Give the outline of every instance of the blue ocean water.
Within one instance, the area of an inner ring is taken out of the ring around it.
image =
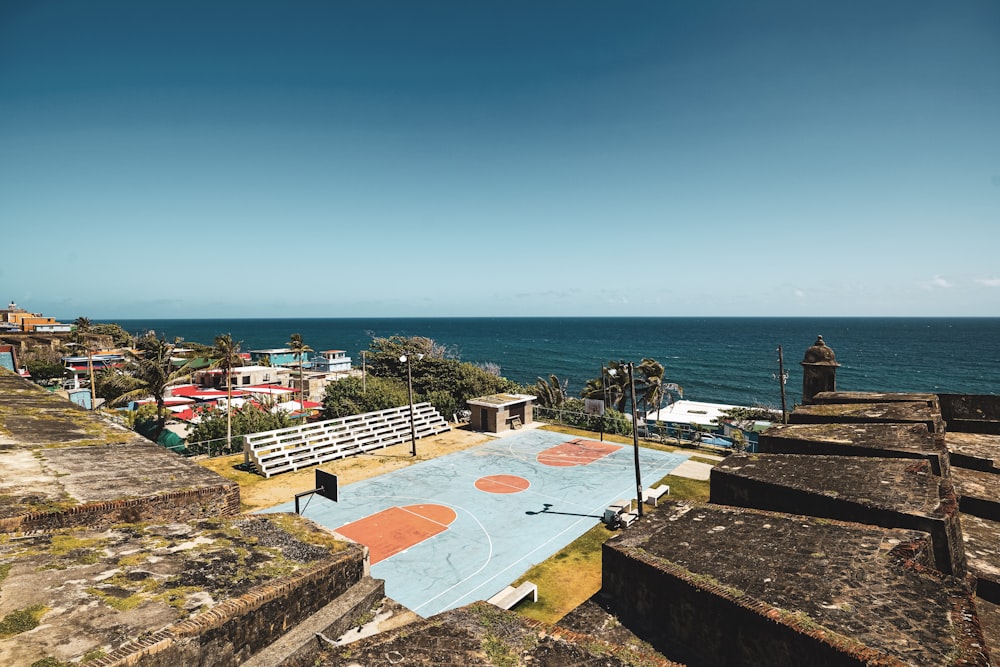
[[[835,352],[839,363],[837,388],[844,391],[919,391],[949,393],[1000,393],[1000,318],[550,318],[388,318],[120,320],[116,322],[134,334],[152,330],[161,336],[211,344],[216,335],[229,332],[244,350],[283,347],[292,333],[299,333],[313,350],[342,349],[360,365],[360,351],[368,348],[371,338],[395,335],[428,337],[449,348],[453,356],[469,362],[491,362],[500,365],[502,375],[526,385],[553,374],[569,382],[569,394],[577,396],[588,379],[600,376],[602,364],[610,360],[638,361],[649,356],[666,366],[665,380],[683,386],[686,398],[702,401],[780,407],[777,347],[783,346],[789,407],[801,399],[802,376],[799,362],[820,333]]]

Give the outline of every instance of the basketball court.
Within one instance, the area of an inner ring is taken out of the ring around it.
[[[302,515],[370,548],[371,575],[386,581],[386,594],[424,617],[492,596],[534,564],[546,559],[599,522],[606,507],[617,499],[635,498],[633,447],[540,430],[525,430],[492,442],[339,488],[339,503],[314,495],[302,504]],[[686,460],[689,455],[640,449],[640,465],[644,487],[656,482]],[[291,501],[268,511],[295,511]]]

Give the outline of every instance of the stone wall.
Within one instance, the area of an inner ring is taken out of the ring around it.
[[[605,546],[602,553],[603,562],[602,593],[612,599],[612,610],[623,624],[664,654],[692,665],[760,665],[797,667],[862,666],[873,664],[869,659],[883,656],[846,637],[827,632],[817,638],[815,630],[807,627],[807,620],[752,600],[744,601],[732,591],[707,581],[699,581],[682,569],[665,562],[657,562]]]
[[[942,417],[946,421],[948,431],[993,434],[1000,434],[1000,395],[991,395],[939,394]]]
[[[858,497],[833,497],[823,494],[820,490],[795,488],[781,483],[749,478],[717,466],[711,473],[710,503],[806,515],[885,527],[918,530],[930,534],[933,547],[934,566],[947,574],[964,576],[966,572],[966,558],[959,519],[958,502],[953,486],[950,482],[941,480],[939,490],[941,503],[935,513],[912,511],[906,507],[887,507],[872,501],[864,502],[865,489],[858,488]],[[913,465],[930,467],[925,461]],[[878,459],[872,459],[873,467],[878,467]],[[894,479],[899,488],[904,482]]]
[[[944,440],[936,438],[923,424],[859,424],[826,423],[813,425],[774,425],[758,436],[758,453],[852,456],[894,458],[925,458],[930,462],[934,473],[943,476],[949,476],[951,466],[949,450],[945,446]]]
[[[87,663],[95,667],[124,667],[138,665],[145,667],[192,667],[199,666],[226,667],[238,665],[275,641],[291,628],[304,620],[344,593],[365,576],[364,547],[351,544],[348,548],[313,566],[284,579],[278,579],[238,597],[223,602],[210,610],[124,646],[102,658]]]
[[[228,483],[215,486],[142,497],[83,504],[63,510],[47,512],[31,512],[8,518],[0,519],[0,532],[26,532],[86,526],[97,527],[118,523],[128,523],[144,521],[155,522],[181,522],[213,517],[237,516],[240,512],[240,496],[238,483]]]

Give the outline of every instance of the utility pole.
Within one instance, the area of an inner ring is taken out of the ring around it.
[[[366,351],[361,351],[362,361],[362,371],[363,389],[363,393],[366,393]]]
[[[783,366],[783,356],[782,347],[780,344],[777,349],[779,369],[779,374],[778,378],[780,385],[782,417],[782,423],[786,425],[787,421],[786,396],[785,385],[787,381],[787,376]]]

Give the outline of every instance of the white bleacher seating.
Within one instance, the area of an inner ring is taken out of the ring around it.
[[[381,448],[405,442],[411,439],[410,406],[401,407],[252,434],[244,436],[244,445],[256,469],[266,477]],[[413,406],[413,424],[416,437],[420,438],[451,430],[450,424],[428,403],[420,403]]]

